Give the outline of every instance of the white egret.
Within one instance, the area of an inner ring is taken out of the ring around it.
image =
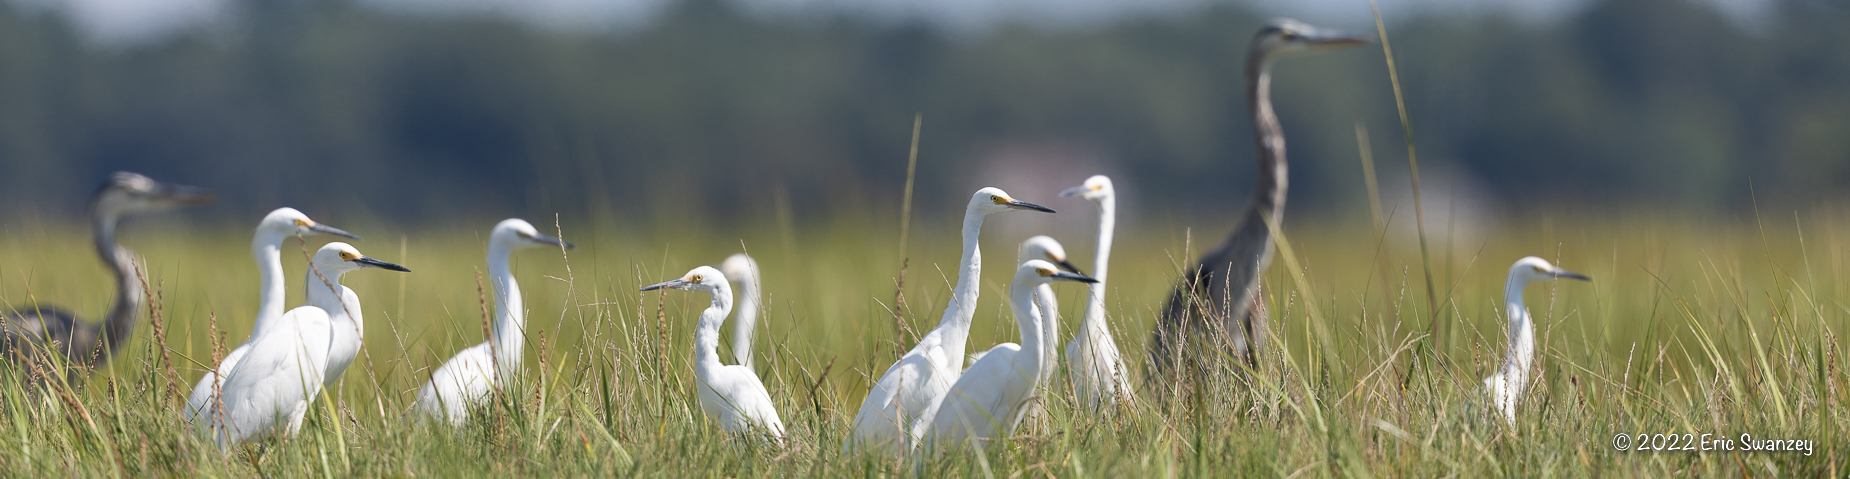
[[[754,370],[754,363],[751,355],[760,299],[758,269],[755,261],[745,253],[738,253],[729,257],[721,264],[720,269],[729,283],[737,285],[738,295],[737,303],[733,310],[735,314],[732,341],[732,352],[738,364]]]
[[[1092,277],[1098,281],[1088,285],[1087,306],[1075,337],[1066,347],[1068,375],[1077,398],[1083,407],[1096,411],[1118,404],[1126,404],[1132,401],[1132,389],[1129,385],[1128,373],[1107,322],[1104,302],[1110,251],[1112,246],[1115,226],[1115,191],[1109,178],[1103,175],[1096,175],[1089,178],[1080,186],[1066,190],[1061,196],[1078,196],[1096,203],[1099,209],[1099,223]]]
[[[1050,284],[1042,284],[1036,288],[1038,304],[1031,306],[1042,319],[1043,331],[1042,351],[1044,368],[1039,379],[1042,386],[1051,386],[1057,370],[1058,359],[1056,346],[1059,336],[1058,320],[1059,315],[1057,302],[1052,301],[1054,297]],[[1025,240],[1020,247],[1016,264],[1025,264],[1032,260],[1042,260],[1055,265],[1059,268],[1072,273],[1085,274],[1069,262],[1062,245],[1051,237],[1040,235]],[[1045,411],[1042,402],[1037,400],[1030,403],[1028,407],[1028,416],[1039,417]],[[986,352],[973,355],[972,367]]]
[[[272,211],[261,220],[255,231],[252,243],[252,255],[258,266],[260,275],[260,292],[258,313],[254,319],[250,338],[226,355],[213,370],[208,370],[196,384],[189,398],[184,414],[187,419],[203,430],[209,427],[208,421],[201,420],[211,416],[200,414],[204,410],[217,407],[216,393],[223,388],[223,380],[235,369],[250,350],[253,342],[284,314],[285,286],[281,261],[281,245],[288,237],[299,235],[328,234],[359,240],[358,236],[333,227],[318,223],[295,209],[285,207]]]
[[[113,173],[92,196],[88,212],[95,252],[115,278],[116,296],[112,306],[101,322],[84,321],[67,311],[51,306],[40,306],[30,301],[12,302],[12,314],[0,313],[0,353],[15,361],[39,361],[53,355],[61,357],[73,381],[93,367],[112,358],[130,339],[144,303],[140,260],[134,252],[117,244],[116,231],[119,220],[128,217],[209,204],[214,200],[213,192],[197,187],[160,182],[139,174],[124,171]],[[34,350],[51,345],[52,349]]]
[[[514,250],[546,245],[568,249],[575,248],[571,243],[539,233],[532,225],[522,219],[508,219],[497,224],[490,234],[487,258],[491,286],[494,290],[496,316],[490,336],[485,342],[461,351],[434,372],[431,381],[421,389],[417,401],[417,408],[428,417],[445,420],[456,427],[467,422],[470,409],[484,403],[491,392],[498,389],[519,372],[525,340],[523,297],[510,268],[510,255]]]
[[[1533,320],[1523,301],[1524,290],[1531,283],[1541,281],[1551,281],[1562,278],[1590,281],[1589,277],[1553,266],[1542,258],[1530,256],[1518,260],[1510,269],[1505,291],[1509,330],[1510,347],[1498,371],[1483,382],[1492,407],[1510,423],[1514,424],[1516,404],[1527,383],[1533,361],[1535,344]]]
[[[723,272],[708,266],[700,266],[680,278],[644,287],[640,291],[648,291],[666,288],[704,292],[710,294],[711,304],[701,313],[694,335],[694,368],[698,383],[697,388],[702,410],[731,434],[746,434],[756,432],[768,433],[775,442],[782,446],[784,439],[784,427],[765,386],[751,368],[741,365],[724,365],[718,360],[717,350],[719,330],[732,307],[732,292]]]
[[[367,257],[346,243],[335,242],[322,247],[313,258],[307,276],[307,305],[290,310],[250,343],[251,347],[239,365],[228,373],[222,388],[222,415],[209,411],[203,416],[210,418],[216,440],[221,449],[274,436],[292,437],[299,431],[307,410],[327,383],[331,383],[352,361],[358,349],[359,337],[355,331],[360,312],[358,297],[352,290],[337,284],[343,274],[365,268],[377,268],[403,272],[409,270],[397,265]],[[340,286],[341,292],[337,296],[328,285]]]
[[[1017,265],[1036,259],[1047,261],[1066,271],[1082,274],[1086,274],[1077,268],[1068,261],[1062,245],[1051,237],[1040,235],[1025,240],[1018,249]],[[969,354],[967,364],[973,365],[980,360],[988,350],[974,352]],[[1058,338],[1057,325],[1049,324],[1046,328],[1045,335],[1049,338]],[[1043,380],[1050,380],[1056,369],[1049,367]],[[1057,360],[1052,355],[1054,351],[1050,349],[1047,361]],[[1049,340],[1050,344],[1056,340]],[[1057,315],[1057,310],[1053,313]]]
[[[939,404],[924,414],[927,421],[923,444],[933,454],[944,448],[968,445],[981,449],[989,440],[1008,436],[1020,421],[1033,393],[1041,383],[1044,369],[1049,367],[1044,350],[1051,350],[1044,337],[1044,320],[1035,305],[1043,307],[1054,302],[1050,292],[1038,291],[1040,287],[1056,281],[1093,282],[1091,277],[1057,270],[1053,264],[1039,260],[1030,260],[1019,268],[1010,286],[1010,305],[1022,336],[1022,344],[1004,343],[993,347],[955,383]]]
[[[962,225],[963,251],[958,271],[958,279],[938,326],[920,338],[919,343],[886,370],[872,387],[856,415],[848,446],[883,447],[896,454],[909,450],[922,432],[920,415],[938,401],[962,373],[966,342],[978,299],[981,259],[978,241],[984,220],[988,215],[1011,211],[1026,210],[1054,212],[1045,207],[1016,200],[999,188],[987,187],[977,191],[967,205]]]

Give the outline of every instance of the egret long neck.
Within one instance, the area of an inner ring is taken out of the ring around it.
[[[1087,308],[1078,331],[1082,334],[1091,334],[1104,328],[1106,280],[1115,227],[1115,196],[1109,195],[1099,199],[1098,205],[1100,209],[1098,238],[1095,247],[1094,278],[1098,281],[1088,285]],[[1057,336],[1050,336],[1048,341],[1057,341]]]
[[[340,319],[348,315],[358,316],[357,304],[347,304],[342,293],[343,287],[340,283],[342,274],[324,269],[318,274],[313,268],[306,272],[305,284],[307,291],[305,295],[306,303],[324,310],[337,323],[343,324],[348,321],[352,321],[358,318]],[[326,282],[322,281],[325,276]]]
[[[1248,56],[1246,71],[1248,81],[1247,98],[1254,126],[1258,157],[1259,176],[1255,191],[1255,208],[1269,210],[1275,221],[1282,222],[1281,214],[1285,201],[1288,184],[1285,138],[1280,124],[1274,112],[1270,97],[1270,59],[1264,50],[1254,50]]]
[[[1041,284],[1035,288],[1035,300],[1039,314],[1042,334],[1038,347],[1044,367],[1041,375],[1043,380],[1051,379],[1052,365],[1056,363],[1056,356],[1057,350],[1052,346],[1059,338],[1058,318],[1059,318],[1057,299],[1051,286],[1047,284]],[[1024,348],[1027,348],[1024,337]]]
[[[951,300],[943,314],[939,328],[945,330],[942,339],[947,357],[956,362],[950,370],[961,371],[967,340],[979,294],[981,259],[979,244],[980,231],[984,220],[984,214],[973,209],[967,209],[962,228],[963,251],[958,272],[958,280],[954,288]]]
[[[511,246],[497,243],[491,243],[488,255],[489,278],[495,291],[495,319],[489,340],[501,374],[506,375],[511,374],[519,368],[525,340],[524,331],[524,309],[522,292],[511,271],[510,262]]]
[[[1022,369],[1022,373],[1032,375],[1028,378],[1038,384],[1042,374],[1041,369],[1044,357],[1043,322],[1038,313],[1036,303],[1036,287],[1027,281],[1019,279],[1012,282],[1010,289],[1010,306],[1018,325],[1022,340],[1020,344],[1022,352],[1018,357],[1016,365]]]
[[[737,364],[752,367],[753,363],[751,354],[753,337],[753,330],[758,312],[759,290],[755,276],[757,272],[753,268],[738,279],[739,300],[736,309],[737,314],[734,325],[733,344],[732,348]]]
[[[117,244],[115,232],[119,216],[112,211],[93,212],[93,237],[97,254],[117,280],[117,295],[101,329],[99,338],[108,345],[106,352],[115,353],[131,334],[143,302],[143,292],[137,270],[139,266],[136,256],[132,251]]]
[[[719,330],[732,308],[732,293],[730,287],[721,282],[719,289],[711,294],[711,304],[702,312],[695,331],[694,342],[694,357],[696,370],[704,374],[721,366],[717,353]]]
[[[252,255],[258,267],[260,276],[260,292],[258,313],[253,323],[252,338],[257,337],[263,332],[278,318],[282,316],[286,299],[285,282],[280,250],[281,245],[287,238],[287,234],[260,231],[253,240]]]
[[[1511,343],[1502,371],[1507,381],[1518,391],[1526,385],[1526,380],[1534,355],[1534,328],[1532,319],[1523,301],[1523,293],[1529,283],[1512,277],[1506,285],[1506,308],[1510,323],[1508,332]]]

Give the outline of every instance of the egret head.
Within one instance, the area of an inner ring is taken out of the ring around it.
[[[210,204],[215,200],[215,194],[209,190],[193,186],[161,182],[140,174],[124,171],[119,171],[112,174],[99,188],[94,195],[90,206],[94,214],[116,215],[149,213]]]
[[[1372,42],[1373,37],[1319,28],[1290,18],[1279,18],[1271,21],[1255,35],[1253,48],[1266,54],[1268,58],[1274,58],[1368,44]]]
[[[264,233],[276,233],[286,235],[298,235],[307,236],[317,234],[328,234],[360,241],[360,237],[340,229],[316,222],[299,211],[292,208],[284,207],[271,212],[261,221],[257,229],[260,235]]]
[[[999,188],[991,187],[986,187],[977,191],[973,196],[968,206],[969,210],[981,212],[985,214],[992,214],[1010,211],[1027,210],[1053,213],[1054,210],[1038,205],[1017,200]]]
[[[1052,264],[1065,271],[1081,274],[1085,274],[1069,262],[1061,244],[1052,238],[1044,235],[1039,235],[1028,239],[1022,243],[1018,252],[1018,264],[1024,264],[1032,260],[1041,260]]]
[[[332,242],[321,247],[314,256],[312,260],[313,266],[324,275],[328,276],[330,280],[337,279],[340,275],[350,272],[368,268],[374,268],[402,272],[407,272],[411,270],[402,266],[368,257],[360,253],[355,247],[343,242]]]
[[[490,237],[490,242],[509,245],[516,249],[541,246],[561,247],[567,249],[574,249],[575,245],[558,238],[542,234],[533,226],[525,220],[514,218],[510,218],[498,223],[492,231]]]
[[[730,256],[722,262],[719,268],[728,278],[741,278],[750,277],[756,270],[755,261],[749,256],[743,253],[739,253]]]
[[[1540,281],[1550,281],[1563,278],[1585,281],[1590,281],[1590,278],[1584,275],[1556,267],[1542,258],[1531,256],[1520,259],[1510,269],[1510,283],[1515,284],[1525,284]]]
[[[1094,175],[1086,180],[1082,185],[1067,189],[1061,193],[1062,197],[1078,196],[1094,202],[1098,202],[1111,198],[1115,195],[1111,180],[1103,175]]]
[[[709,266],[700,266],[690,271],[683,277],[643,287],[639,291],[649,291],[661,289],[673,289],[699,291],[717,294],[723,289],[728,289],[724,274],[719,270]]]
[[[1055,282],[1067,282],[1096,283],[1097,280],[1082,274],[1061,271],[1051,263],[1041,260],[1030,260],[1020,265],[1014,282],[1033,285],[1045,284]]]

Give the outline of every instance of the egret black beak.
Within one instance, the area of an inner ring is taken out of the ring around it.
[[[1082,274],[1057,271],[1051,277],[1055,281],[1069,281],[1087,283],[1097,283],[1098,280]]]
[[[1591,281],[1591,277],[1563,269],[1557,268],[1553,271],[1553,275],[1558,279],[1564,278],[1567,279],[1572,279],[1584,281]]]
[[[410,272],[411,270],[402,266],[368,257],[363,256],[352,261],[366,268],[375,268],[401,272]]]
[[[687,289],[692,283],[684,278],[676,279],[643,287],[639,291],[649,291],[661,289]]]
[[[528,238],[535,242],[560,247],[567,249],[575,249],[575,245],[571,243],[558,238],[540,234],[536,234]]]
[[[1003,204],[1006,207],[1017,210],[1031,210],[1049,213],[1055,213],[1055,211],[1046,207],[1030,203],[1015,200],[1011,200]]]
[[[1059,196],[1063,197],[1082,196],[1092,190],[1084,185],[1073,187],[1063,191]]]
[[[363,240],[358,236],[340,229],[325,225],[325,224],[316,223],[308,228],[309,231],[319,233],[326,234],[348,238],[355,240]]]
[[[1069,261],[1064,259],[1060,259],[1051,261],[1061,269],[1070,272],[1085,275],[1085,273],[1079,269]]]

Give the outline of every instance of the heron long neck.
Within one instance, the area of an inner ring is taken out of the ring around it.
[[[694,337],[694,358],[697,371],[716,369],[721,366],[717,353],[719,331],[725,319],[732,309],[732,293],[730,287],[721,282],[719,290],[712,293],[710,306],[701,313]]]
[[[115,232],[119,216],[112,212],[92,213],[94,224],[93,237],[97,254],[117,280],[117,295],[110,310],[101,327],[99,339],[109,346],[104,351],[112,354],[121,348],[131,334],[144,301],[140,278],[137,273],[138,261],[135,254],[130,250],[117,244]]]
[[[1275,221],[1282,221],[1281,214],[1285,201],[1288,182],[1285,139],[1281,126],[1274,112],[1270,96],[1270,60],[1264,51],[1256,49],[1249,54],[1246,69],[1248,83],[1247,96],[1254,125],[1258,157],[1259,176],[1255,191],[1255,208],[1269,210]]]
[[[1115,196],[1105,196],[1098,203],[1100,209],[1098,237],[1095,248],[1094,277],[1098,281],[1088,285],[1087,307],[1079,329],[1081,334],[1089,335],[1104,328],[1106,280],[1115,226]],[[1049,341],[1057,341],[1057,336],[1050,336]]]
[[[953,294],[938,327],[944,330],[943,342],[947,357],[956,362],[949,370],[961,371],[968,335],[979,294],[981,259],[979,244],[980,231],[984,220],[984,214],[973,209],[967,209],[962,228],[963,251],[958,272],[958,281],[954,287]]]
[[[1026,281],[1018,279],[1011,283],[1010,292],[1010,306],[1017,322],[1022,339],[1020,345],[1023,354],[1018,355],[1016,366],[1021,369],[1023,374],[1031,374],[1030,379],[1038,384],[1043,374],[1041,370],[1045,357],[1043,321],[1039,314],[1036,299],[1038,288]]]
[[[1509,331],[1510,347],[1501,369],[1507,383],[1518,392],[1526,385],[1526,381],[1534,356],[1534,327],[1532,319],[1523,301],[1523,293],[1528,283],[1512,277],[1506,285],[1506,306],[1509,319]]]
[[[1057,364],[1057,350],[1052,346],[1059,338],[1059,317],[1057,299],[1051,286],[1047,284],[1041,284],[1035,288],[1035,301],[1038,310],[1041,325],[1042,337],[1037,347],[1040,354],[1043,367],[1040,375],[1043,381],[1050,380],[1053,372],[1053,365]],[[1024,337],[1024,348],[1026,348],[1026,337]]]
[[[503,244],[491,244],[488,255],[489,278],[495,291],[496,318],[489,339],[500,373],[505,376],[518,370],[522,357],[525,338],[523,297],[518,284],[511,272],[510,263],[511,247]]]
[[[755,268],[751,268],[735,281],[739,284],[739,298],[736,310],[737,315],[734,322],[733,351],[737,364],[751,368],[753,364],[751,352],[752,348],[755,323],[758,312],[759,294]]]
[[[285,282],[280,256],[280,247],[289,235],[279,233],[259,232],[253,240],[252,255],[258,267],[260,275],[260,286],[259,311],[253,323],[252,338],[256,338],[283,314],[286,300]]]

